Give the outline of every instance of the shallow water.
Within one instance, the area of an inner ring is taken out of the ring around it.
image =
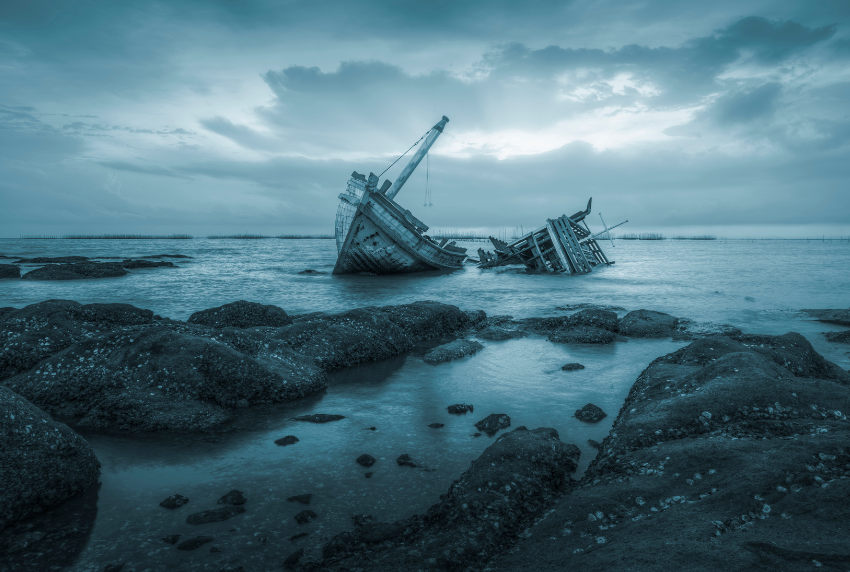
[[[581,473],[596,453],[586,442],[605,438],[634,379],[653,359],[683,345],[669,340],[637,340],[600,347],[552,344],[540,336],[501,342],[486,342],[480,354],[436,367],[422,362],[423,350],[332,374],[328,391],[293,404],[243,410],[228,431],[212,435],[130,436],[82,430],[103,465],[94,531],[73,570],[100,570],[109,562],[126,562],[131,569],[218,569],[229,563],[259,570],[279,566],[283,558],[301,546],[314,551],[334,533],[350,528],[353,514],[371,514],[389,521],[425,511],[493,440],[487,436],[473,437],[474,423],[491,413],[507,413],[516,425],[555,427],[564,441],[582,449]],[[583,277],[528,274],[517,268],[482,271],[470,266],[457,272],[381,277],[367,276],[297,275],[306,268],[330,272],[336,254],[331,240],[51,241],[0,241],[0,255],[70,255],[132,257],[166,252],[193,255],[192,261],[174,260],[181,268],[137,271],[123,278],[69,282],[0,281],[0,306],[20,306],[55,297],[87,302],[126,302],[181,320],[195,311],[240,299],[276,304],[293,314],[432,299],[470,309],[522,317],[562,313],[558,306],[587,302],[666,311],[679,316],[730,323],[750,332],[777,334],[799,330],[825,357],[850,369],[848,346],[828,343],[820,333],[844,328],[808,320],[798,309],[847,307],[850,296],[850,244],[834,242],[776,241],[649,242],[621,241],[605,250],[618,263]],[[224,522],[194,526],[184,523],[188,514],[217,507],[216,500],[235,487],[247,495],[246,513]],[[193,552],[181,552],[159,540],[169,534],[215,536],[215,541]],[[572,412],[590,401],[600,406],[609,416],[595,426],[578,422]],[[347,419],[322,425],[291,421],[292,416],[314,412],[343,414]],[[190,497],[190,504],[172,512],[157,505],[174,492]],[[475,413],[449,416],[444,407],[457,402],[474,403]],[[298,525],[292,517],[306,507],[320,515],[310,524]],[[408,453],[426,469],[399,467],[394,461],[401,453]],[[313,493],[309,507],[286,501],[286,496]],[[370,470],[353,462],[365,452],[379,460]],[[272,441],[291,433],[301,441],[281,448]],[[568,361],[585,364],[585,370],[564,373],[559,367]],[[288,538],[302,531],[311,535],[292,543]],[[428,428],[434,422],[445,423],[441,429]]]

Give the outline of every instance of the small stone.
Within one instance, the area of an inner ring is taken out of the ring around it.
[[[179,534],[175,534],[173,535],[169,535],[165,537],[162,538],[163,541],[168,544],[173,545],[177,543],[181,535]]]
[[[418,467],[413,461],[409,454],[403,454],[395,460],[399,466]]]
[[[492,414],[475,424],[476,428],[491,435],[498,431],[498,430],[506,428],[510,426],[510,417],[505,414]]]
[[[366,467],[370,467],[376,462],[375,458],[367,454],[363,454],[356,459],[356,462],[361,465]]]
[[[455,414],[463,414],[469,412],[473,412],[473,404],[454,404],[447,407],[448,413]]]
[[[375,431],[376,431],[376,427],[370,427],[366,428],[366,430]]]
[[[595,405],[589,403],[575,412],[574,415],[579,420],[591,423],[596,423],[607,416],[602,409]]]
[[[124,563],[119,563],[115,564],[111,564],[107,565],[104,569],[104,572],[119,572],[123,569]]]
[[[177,548],[179,550],[194,550],[200,547],[205,544],[214,540],[214,538],[209,536],[199,536],[187,540],[178,545]]]
[[[290,541],[294,542],[295,541],[299,539],[310,535],[306,532],[302,532],[297,534],[290,537]]]
[[[712,416],[710,412],[705,411],[701,414],[705,419],[710,420]]]
[[[189,502],[188,498],[178,494],[170,496],[160,503],[160,507],[161,506],[168,509],[175,509],[181,507]]]
[[[230,505],[223,508],[204,511],[189,516],[186,520],[186,523],[196,525],[222,521],[226,520],[244,512],[245,512],[245,508],[241,506],[236,506]]]
[[[274,441],[277,445],[281,446],[285,446],[297,443],[299,440],[297,437],[290,435],[281,438]]]
[[[428,425],[428,427],[433,428],[441,428],[445,425],[441,423],[432,423]]]
[[[586,367],[579,363],[569,363],[564,365],[560,368],[564,371],[573,371],[585,369],[585,368]]]
[[[284,560],[283,564],[284,568],[294,568],[298,563],[304,553],[304,549],[301,548],[291,554]]]
[[[288,497],[286,500],[292,502],[298,502],[305,505],[309,505],[313,494],[304,494],[302,495],[296,495]]]
[[[294,516],[294,519],[300,524],[304,524],[309,523],[313,519],[317,518],[317,514],[311,510],[303,510]]]
[[[293,418],[294,420],[310,422],[315,423],[325,423],[338,420],[344,419],[345,417],[341,415],[331,414],[313,414],[311,415],[304,415],[297,417]]]
[[[471,435],[474,437],[479,437],[483,434],[477,432]]]
[[[218,504],[237,505],[241,505],[245,504],[247,499],[244,497],[243,493],[237,490],[232,490],[217,501]]]
[[[371,472],[366,472],[365,475],[366,478],[371,478],[374,473],[374,472],[369,471]]]
[[[589,439],[587,442],[590,446],[596,449],[600,449],[601,448],[601,444],[598,442],[592,439]]]
[[[210,553],[216,553],[221,552],[221,549],[217,547],[213,547],[210,549]]]

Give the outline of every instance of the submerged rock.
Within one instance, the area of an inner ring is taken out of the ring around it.
[[[21,278],[20,269],[18,266],[11,264],[0,264],[0,279],[17,278]]]
[[[214,537],[206,536],[199,536],[187,540],[181,543],[177,547],[177,549],[186,551],[193,550],[197,549],[206,544],[214,540]]]
[[[402,454],[395,460],[399,466],[407,466],[415,468],[418,466],[412,459],[409,454]]]
[[[309,422],[321,424],[338,420],[344,419],[345,416],[334,414],[309,414],[293,418],[293,420]]]
[[[27,280],[74,280],[92,278],[99,278],[120,277],[128,274],[120,263],[111,263],[82,262],[74,264],[49,264],[24,274],[20,279]]]
[[[455,570],[479,569],[496,553],[512,544],[554,500],[559,490],[570,481],[569,474],[575,471],[580,453],[577,447],[560,442],[555,429],[541,429],[507,433],[490,445],[470,467],[426,513],[393,523],[365,521],[352,530],[335,536],[323,548],[320,569],[363,569],[375,572],[421,569],[425,565],[432,569]]]
[[[154,261],[135,259],[137,260],[129,259],[125,259],[121,264],[124,269],[139,269],[163,267],[176,267],[172,262],[164,261]]]
[[[298,274],[303,275],[322,275],[327,274],[327,272],[314,270],[315,269],[307,269],[305,270],[299,271]]]
[[[189,516],[186,520],[187,524],[197,525],[227,520],[245,512],[245,508],[242,506],[229,505],[219,509],[213,509],[200,512]]]
[[[307,509],[303,510],[294,516],[294,519],[300,524],[305,524],[316,518],[317,518],[317,514],[311,510]]]
[[[589,403],[583,407],[575,411],[574,416],[579,420],[591,423],[595,423],[608,416],[601,408],[593,404]]]
[[[490,341],[502,341],[519,337],[523,337],[527,334],[520,330],[516,330],[498,326],[491,325],[476,334],[479,338]]]
[[[100,464],[86,441],[65,425],[54,421],[40,409],[0,384],[0,484],[0,506],[4,507],[0,513],[0,530],[50,509],[79,494],[96,484],[100,471]]]
[[[276,445],[283,446],[287,446],[299,442],[299,439],[297,437],[290,435],[281,438],[274,441]]]
[[[575,371],[585,369],[585,366],[579,363],[569,363],[564,365],[560,368],[564,371]]]
[[[26,258],[22,258],[16,261],[16,263],[31,264],[44,264],[67,263],[84,263],[89,261],[89,258],[84,256],[65,256],[63,257],[46,257]]]
[[[616,335],[612,331],[590,326],[577,326],[550,334],[547,340],[557,343],[605,344],[613,343],[616,339]]]
[[[448,413],[453,414],[464,414],[468,412],[473,412],[473,404],[454,404],[447,407]]]
[[[828,341],[838,343],[850,343],[850,330],[839,332],[828,332],[824,335]]]
[[[444,424],[440,423],[432,423],[428,425],[428,427],[433,428],[440,428],[444,427]]]
[[[217,504],[236,505],[241,505],[246,504],[247,500],[241,491],[237,490],[232,490],[217,501]]]
[[[801,311],[808,314],[817,320],[828,323],[832,323],[846,326],[850,326],[850,309],[838,309],[816,310],[807,309]]]
[[[208,326],[216,329],[225,327],[250,328],[259,326],[282,327],[291,324],[292,320],[283,309],[272,305],[265,305],[241,300],[218,307],[196,312],[189,317],[188,322]]]
[[[456,341],[441,345],[427,352],[423,358],[425,362],[432,364],[446,362],[464,357],[468,355],[473,355],[485,347],[478,342],[470,340],[454,340]]]
[[[569,317],[568,324],[570,328],[574,328],[583,326],[601,329],[615,332],[618,330],[619,322],[616,312],[602,309],[588,308],[579,311]]]
[[[511,420],[509,416],[505,414],[491,414],[482,420],[476,423],[475,427],[480,430],[491,435],[500,430],[510,426]]]
[[[159,504],[163,507],[169,509],[174,509],[179,508],[183,506],[189,502],[189,498],[179,494],[175,494],[170,496],[160,503]]]
[[[673,336],[677,328],[677,318],[665,313],[642,309],[630,312],[619,322],[619,333],[628,337],[645,338],[656,338]]]
[[[173,535],[168,535],[162,538],[163,542],[167,544],[173,545],[177,543],[181,535],[179,534],[175,534]]]
[[[139,258],[165,258],[186,259],[192,259],[193,257],[185,255],[177,254],[160,254],[154,255],[143,256]]]
[[[363,454],[356,459],[356,462],[361,465],[366,467],[370,467],[376,462],[375,458],[367,454]]]
[[[625,562],[642,570],[720,570],[733,564],[739,570],[795,570],[848,561],[846,534],[850,521],[845,502],[850,494],[850,425],[850,375],[815,352],[802,335],[791,333],[780,336],[741,335],[737,341],[721,335],[701,340],[654,361],[635,381],[618,417],[578,488],[571,492],[512,550],[487,563],[491,570],[528,570],[529,561],[538,569],[615,570]]]
[[[286,501],[294,502],[298,502],[302,504],[309,505],[313,494],[304,494],[302,495],[296,495],[288,497]]]
[[[284,568],[293,568],[297,565],[304,553],[304,549],[301,548],[291,554],[284,559],[283,564]]]

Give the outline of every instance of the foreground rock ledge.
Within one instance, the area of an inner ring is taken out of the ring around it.
[[[17,522],[43,512],[81,493],[96,483],[99,475],[100,465],[88,443],[64,424],[55,422],[41,410],[8,389],[0,385],[0,484],[0,530]]]
[[[230,420],[234,407],[290,401],[326,388],[327,371],[389,357],[410,350],[419,342],[454,334],[483,320],[482,315],[435,302],[418,302],[399,306],[369,307],[332,315],[311,315],[295,319],[260,304],[241,302],[215,309],[203,325],[156,318],[152,312],[124,304],[82,304],[65,300],[52,300],[18,309],[5,309],[0,314],[0,382],[51,414],[78,418],[81,425],[139,431],[210,429]]]
[[[708,337],[654,361],[637,379],[610,433],[579,487],[557,503],[553,512],[532,529],[532,534],[488,564],[488,570],[511,571],[579,570],[583,572],[621,570],[779,570],[846,569],[850,564],[850,513],[845,502],[850,496],[850,375],[815,352],[802,335],[791,333],[779,336]]]
[[[333,538],[323,549],[321,562],[302,562],[302,569],[338,571],[360,569],[379,572],[386,571],[432,569],[451,570],[479,570],[492,555],[510,546],[545,508],[549,507],[559,490],[571,481],[569,474],[575,471],[580,452],[576,446],[562,443],[554,429],[541,428],[530,431],[519,430],[503,435],[487,448],[471,466],[426,513],[393,523],[368,523]]]

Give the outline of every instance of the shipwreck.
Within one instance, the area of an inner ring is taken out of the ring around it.
[[[346,191],[340,194],[335,226],[335,235],[338,252],[338,257],[333,274],[361,273],[390,274],[420,271],[461,268],[466,257],[466,250],[445,239],[438,242],[426,235],[428,227],[407,210],[393,200],[442,132],[449,119],[444,117],[423,136],[424,141],[395,181],[385,180],[379,189],[379,177],[370,172],[368,178],[354,171],[348,182]]]
[[[605,234],[610,239],[609,231],[626,223],[628,220],[608,228],[600,214],[604,230],[593,235],[584,219],[591,213],[592,196],[584,211],[580,211],[570,216],[563,215],[554,219],[547,219],[545,225],[509,243],[489,236],[496,253],[487,252],[479,248],[479,268],[491,268],[505,265],[524,264],[529,270],[573,274],[589,274],[595,266],[613,264],[607,257],[595,239]]]

